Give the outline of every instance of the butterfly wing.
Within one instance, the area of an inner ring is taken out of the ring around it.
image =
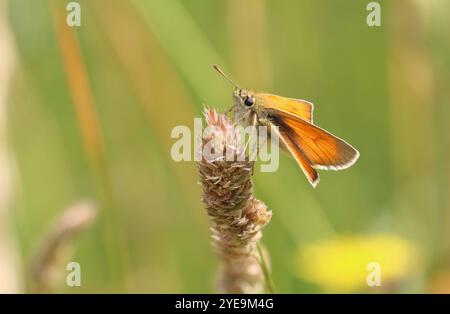
[[[277,133],[284,147],[283,148],[290,152],[297,162],[310,183],[314,187],[316,187],[320,179],[318,174],[316,170],[312,167],[310,162],[295,142],[289,135],[289,132],[282,128],[278,128]],[[276,130],[274,127],[272,131]]]
[[[343,140],[316,126],[300,118],[281,111],[275,111],[268,115],[274,125],[277,125],[280,129],[280,135],[284,136],[289,138],[291,142],[295,143],[295,147],[300,151],[296,154],[302,154],[309,162],[313,169],[338,170],[347,168],[354,164],[359,156],[359,152],[349,144]]]
[[[267,110],[275,110],[295,115],[313,124],[313,104],[305,100],[288,98],[275,95],[271,94],[259,93],[254,95],[257,99],[257,103],[260,108]]]

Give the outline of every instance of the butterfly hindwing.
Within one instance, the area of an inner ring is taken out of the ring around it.
[[[280,111],[273,111],[270,115],[272,122],[280,128],[280,134],[283,134],[298,146],[299,149],[309,162],[313,168],[329,170],[338,170],[347,168],[354,164],[360,153],[349,144],[343,140],[316,126],[302,119],[290,114]]]

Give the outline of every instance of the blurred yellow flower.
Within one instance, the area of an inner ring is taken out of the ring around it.
[[[407,240],[395,235],[375,235],[371,236],[341,236],[304,247],[300,248],[297,258],[298,275],[302,278],[320,285],[328,292],[350,292],[368,286],[367,280],[374,270],[373,265],[379,265],[381,284],[392,282],[405,277],[417,264],[417,254],[414,246]]]

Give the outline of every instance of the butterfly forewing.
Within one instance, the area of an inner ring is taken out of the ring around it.
[[[259,106],[266,110],[275,110],[285,112],[290,114],[295,115],[313,124],[313,104],[307,101],[300,99],[295,99],[283,97],[275,95],[262,93],[256,94],[257,102]]]

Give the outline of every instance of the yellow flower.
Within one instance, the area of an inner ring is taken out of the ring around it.
[[[328,292],[351,292],[368,286],[368,276],[376,275],[373,271],[379,270],[381,284],[394,281],[405,277],[417,265],[416,250],[410,242],[400,237],[393,235],[376,235],[372,236],[341,236],[325,241],[303,247],[298,253],[298,273],[300,277],[320,285]]]

